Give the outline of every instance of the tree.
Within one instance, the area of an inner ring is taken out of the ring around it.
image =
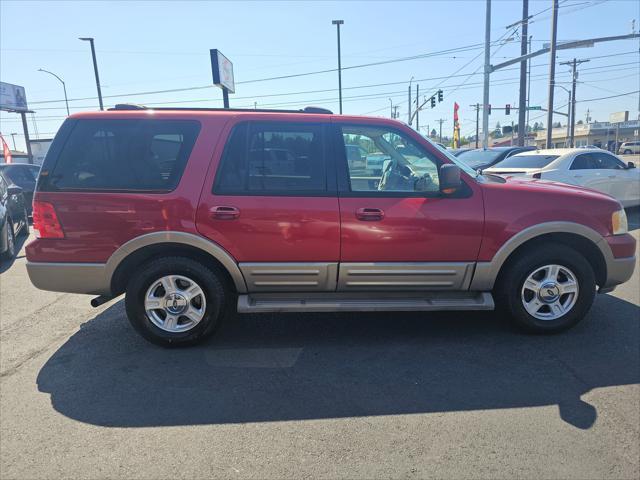
[[[502,129],[500,123],[501,122],[497,122],[493,133],[493,137],[495,138],[499,138],[503,136],[502,133]]]
[[[577,123],[577,125],[583,125],[584,123],[582,120],[578,120]]]
[[[437,135],[437,131],[434,129],[432,129],[430,133],[431,138],[432,137],[436,137]]]
[[[562,126],[561,122],[556,122],[552,124],[552,127],[555,128],[561,128]]]

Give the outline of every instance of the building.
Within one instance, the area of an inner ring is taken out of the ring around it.
[[[598,147],[607,149],[614,152],[620,144],[624,142],[640,140],[640,120],[632,120],[615,124],[608,122],[596,122],[588,124],[579,124],[575,125],[574,138],[574,146],[577,147],[589,145],[594,145]],[[552,147],[557,148],[568,147],[567,130],[567,126],[559,128],[552,128]],[[537,132],[535,143],[539,148],[545,148],[546,144],[546,130],[541,130]]]

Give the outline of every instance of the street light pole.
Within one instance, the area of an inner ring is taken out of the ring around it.
[[[488,115],[490,75],[491,71],[490,58],[490,47],[491,25],[491,0],[486,0],[485,38],[484,55],[484,76],[483,99],[483,137],[482,146],[485,150],[488,146],[488,136],[489,120]]]
[[[344,20],[332,20],[332,24],[336,25],[337,29],[337,36],[338,58],[338,72],[339,94],[339,113],[342,114],[342,94],[341,71],[341,53],[340,30],[340,25],[344,24]]]
[[[390,115],[392,119],[394,118],[393,113],[393,102],[391,98],[389,98],[390,106]]]
[[[79,39],[83,41],[89,41],[91,49],[93,62],[94,70],[99,102],[100,110],[104,110],[101,90],[99,77],[96,57],[95,50],[94,42],[94,38],[90,37],[80,37]]]
[[[13,145],[13,150],[16,151],[15,135],[16,137],[17,133],[11,133],[10,136],[11,134]]]
[[[411,96],[411,92],[412,94],[411,88],[411,84],[414,78],[413,76],[412,76],[409,83],[408,92],[408,123],[411,127],[412,120],[411,107],[411,101],[412,103]]]
[[[558,0],[552,0],[552,21],[551,34],[550,57],[548,96],[548,101],[546,147],[547,149],[552,148],[552,129],[553,117],[554,97],[555,75],[556,54],[557,40],[557,29],[558,7]]]
[[[57,75],[54,73],[44,69],[38,69],[38,71],[42,72],[47,73],[53,76],[58,80],[60,81],[63,87],[64,94],[67,113],[68,117],[70,114],[67,95],[65,82]]]

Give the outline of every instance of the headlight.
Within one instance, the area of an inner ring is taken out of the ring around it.
[[[613,235],[624,234],[628,232],[628,223],[626,213],[624,209],[621,209],[612,213],[612,231]]]

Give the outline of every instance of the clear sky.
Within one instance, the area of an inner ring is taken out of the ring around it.
[[[53,71],[65,80],[72,112],[97,109],[96,90],[88,43],[77,39],[87,35],[95,38],[101,83],[106,106],[126,102],[160,106],[221,106],[221,91],[212,85],[209,48],[218,48],[233,62],[237,86],[230,105],[241,107],[294,108],[315,105],[338,111],[337,72],[332,72],[274,80],[249,81],[337,68],[336,29],[330,20],[342,18],[343,109],[346,113],[390,116],[390,100],[399,107],[400,120],[407,120],[407,88],[411,78],[420,85],[421,98],[443,88],[444,102],[420,113],[421,130],[432,129],[444,118],[443,133],[451,134],[454,100],[460,105],[461,134],[473,134],[476,114],[470,105],[482,101],[482,74],[485,0],[450,1],[288,2],[161,2],[157,1],[95,2],[37,2],[0,0],[0,80],[25,86],[29,108],[33,109],[40,139],[54,134],[65,116],[62,88],[56,79],[36,69],[41,68]],[[579,67],[577,118],[584,120],[588,107],[594,120],[606,121],[612,111],[629,110],[631,118],[638,118],[638,94],[591,101],[640,89],[639,42],[626,40],[601,44],[592,48],[558,51],[558,60],[592,59]],[[560,41],[631,33],[631,19],[640,22],[640,2],[633,0],[560,0],[558,35]],[[504,28],[521,18],[522,0],[493,0],[492,39],[497,42],[492,49],[494,65],[520,54],[519,33]],[[518,104],[518,68],[493,74],[490,102],[494,107]],[[550,0],[531,0],[529,10],[535,15],[529,29],[535,51],[550,39]],[[548,55],[533,59],[531,74],[531,105],[547,105]],[[9,143],[11,132],[22,132],[17,114],[0,114],[0,129]],[[493,110],[489,124],[509,124],[518,115]],[[569,67],[557,65],[558,80],[563,87],[570,87]],[[559,87],[556,92],[556,110],[565,111],[568,95]],[[347,67],[423,55],[416,59],[358,68]],[[183,91],[150,94],[142,92],[201,87]],[[547,121],[543,113],[531,112],[531,121]],[[463,47],[469,49],[429,56],[424,55]],[[21,136],[15,137],[19,149],[23,144]],[[555,121],[567,122],[565,117],[556,116]],[[34,123],[28,122],[34,136]]]

